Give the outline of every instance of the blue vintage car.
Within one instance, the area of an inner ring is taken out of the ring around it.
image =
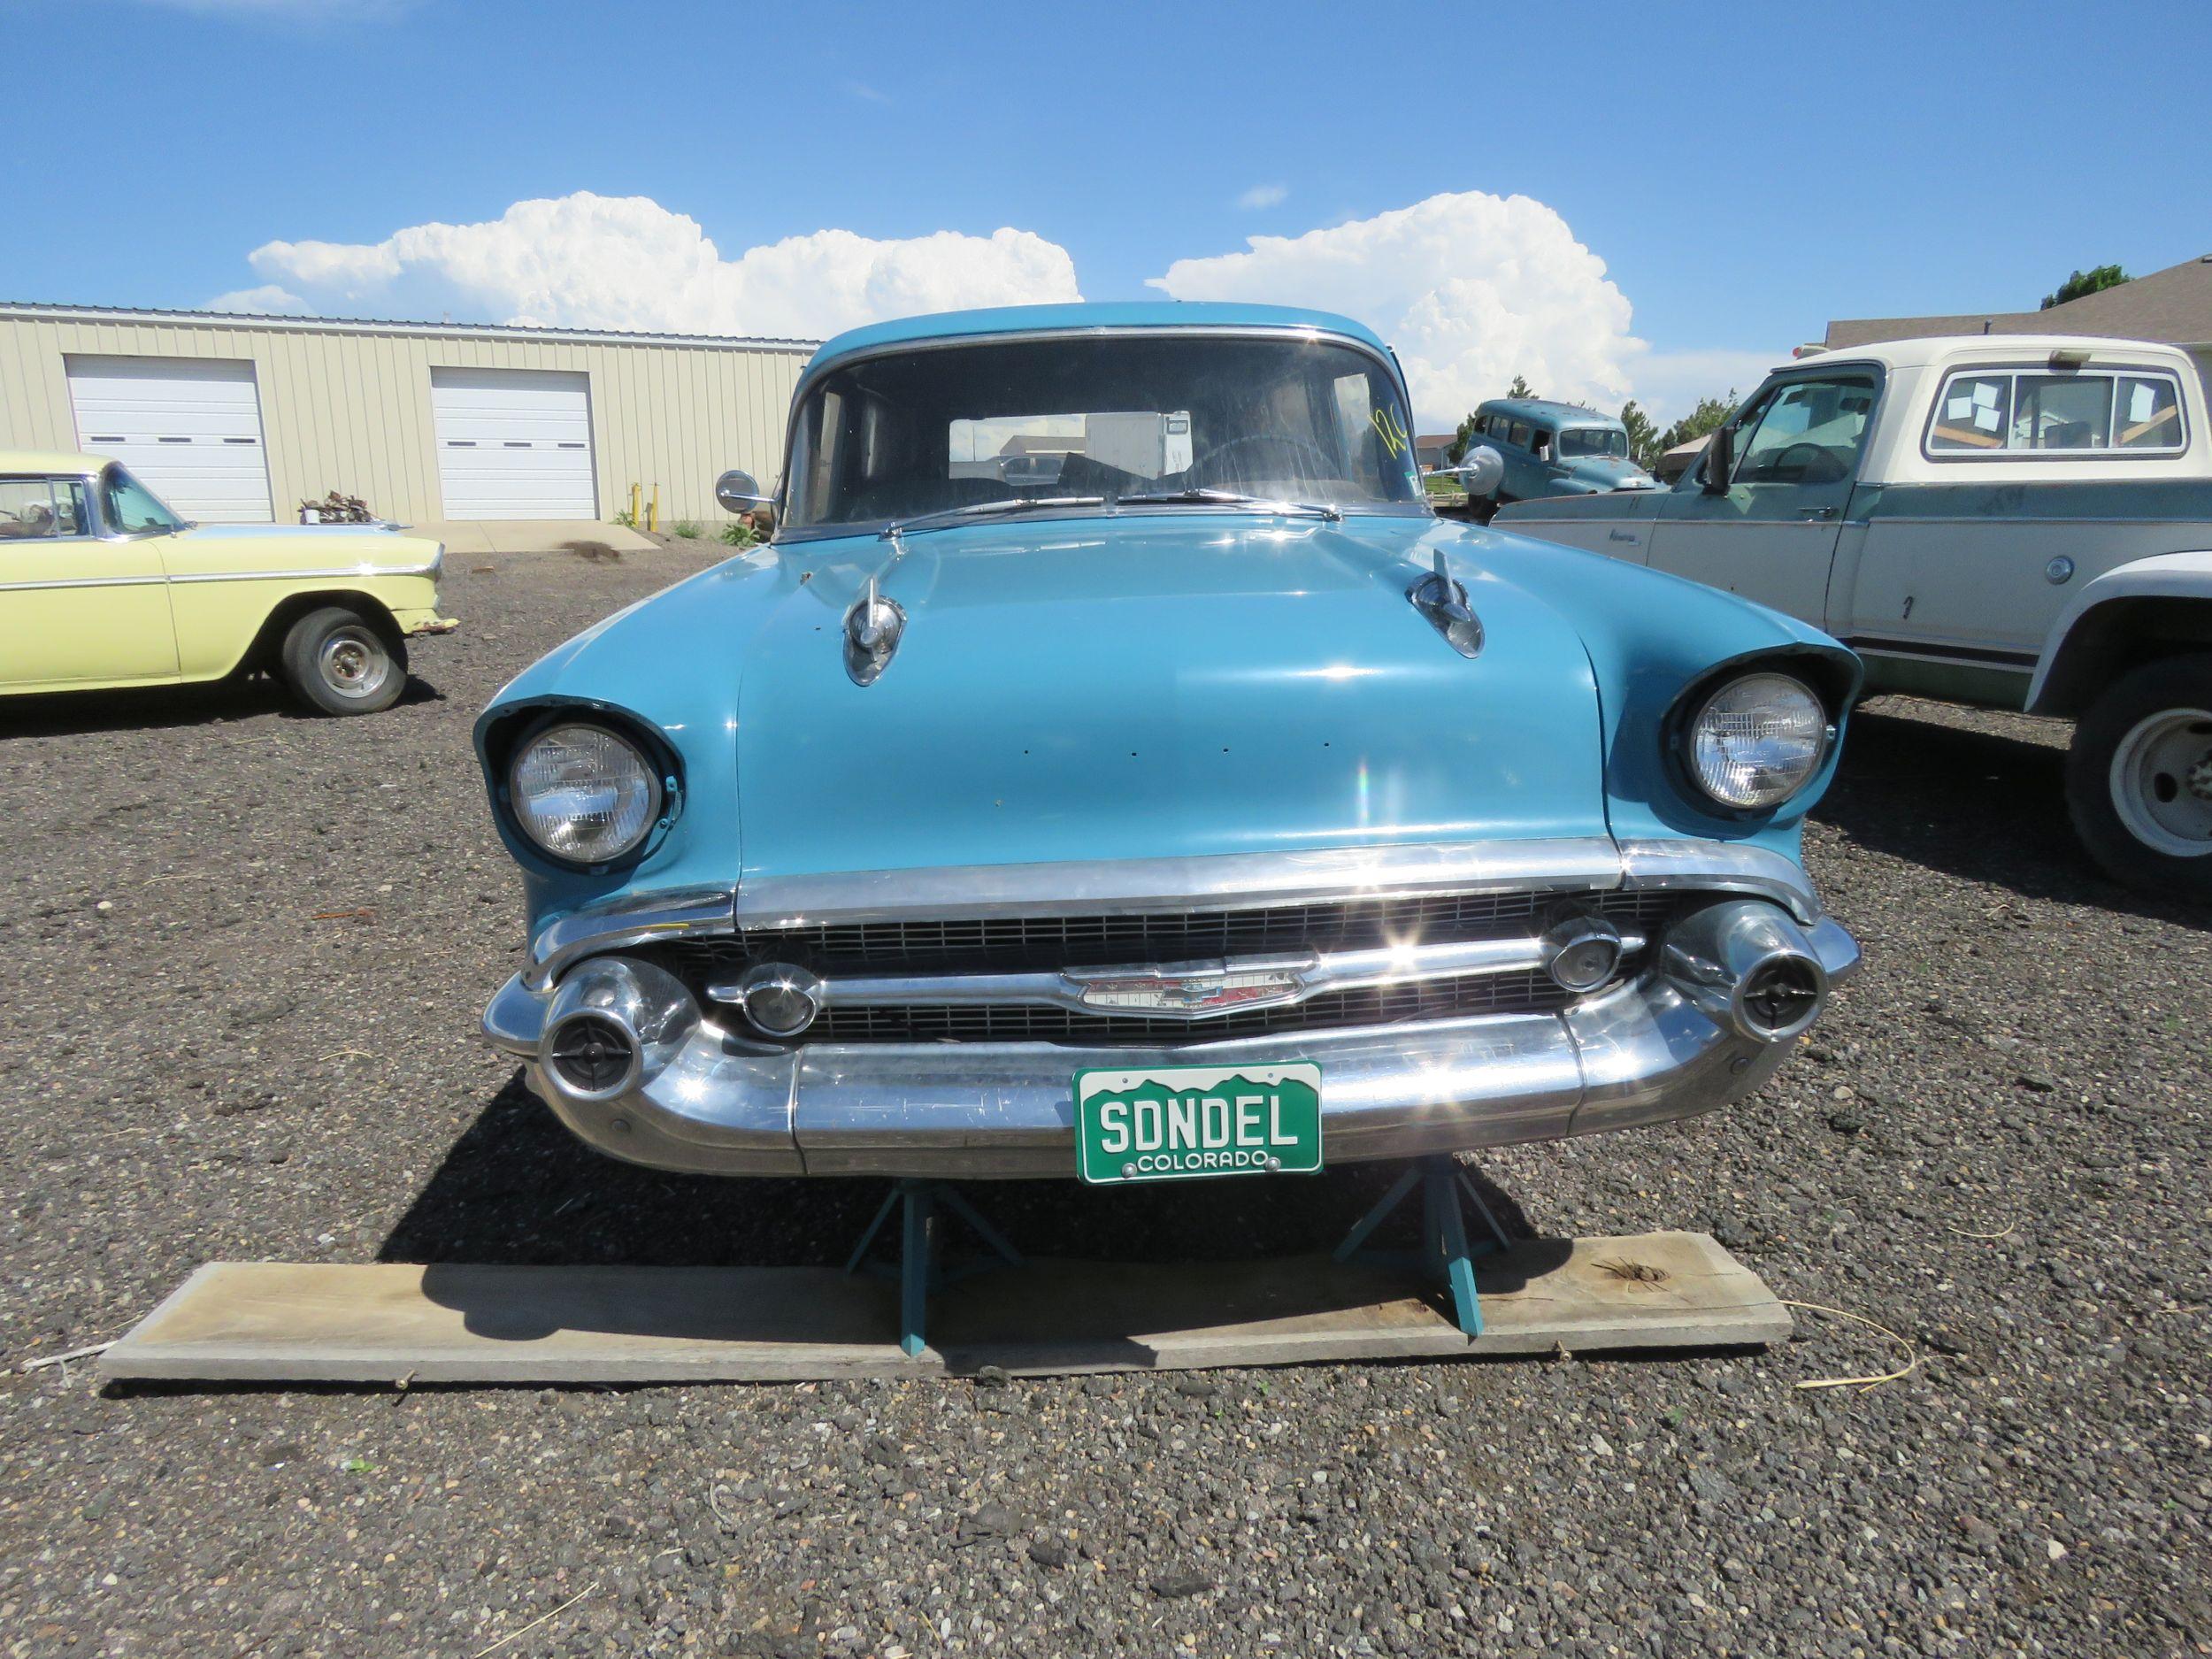
[[[1503,464],[1503,472],[1492,503],[1658,488],[1655,480],[1631,458],[1625,428],[1620,420],[1580,405],[1535,398],[1503,398],[1484,403],[1475,413],[1472,444],[1494,449]]]
[[[823,347],[796,388],[773,539],[602,622],[523,672],[482,714],[475,736],[498,830],[523,872],[531,933],[526,965],[490,1002],[484,1027],[573,1132],[610,1155],[668,1169],[731,1173],[1140,1179],[1295,1171],[1642,1125],[1724,1105],[1765,1080],[1859,955],[1800,867],[1800,819],[1829,781],[1859,665],[1818,630],[1726,594],[1590,554],[1436,518],[1425,499],[1402,373],[1380,340],[1339,316],[1256,306],[1156,303],[980,311],[862,328]],[[733,511],[766,498],[737,472],[718,492]]]

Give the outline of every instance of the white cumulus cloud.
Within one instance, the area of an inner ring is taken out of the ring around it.
[[[1420,426],[1447,429],[1482,400],[1502,393],[1517,373],[1545,394],[1617,409],[1633,389],[1632,366],[1646,347],[1630,333],[1631,304],[1555,210],[1525,196],[1463,192],[1435,195],[1410,206],[1289,237],[1254,235],[1241,252],[1176,261],[1150,284],[1178,298],[1299,303],[1340,311],[1364,321],[1393,344],[1406,368]]]
[[[598,328],[818,337],[882,318],[973,306],[1079,300],[1074,265],[1065,249],[1030,232],[1003,227],[985,237],[947,230],[909,239],[874,239],[844,229],[826,229],[749,249],[727,259],[695,221],[645,196],[610,197],[580,191],[562,197],[517,202],[496,219],[458,225],[434,222],[402,228],[376,243],[272,241],[249,257],[257,275],[323,309],[398,314],[470,316],[507,321]]]
[[[274,283],[257,287],[229,291],[208,300],[205,309],[220,313],[309,315],[312,308],[302,298]]]
[[[1238,198],[1238,206],[1247,210],[1264,209],[1280,204],[1287,197],[1287,187],[1279,183],[1263,183],[1247,189]]]

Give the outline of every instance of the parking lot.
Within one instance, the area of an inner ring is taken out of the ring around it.
[[[468,729],[495,689],[551,644],[713,556],[686,544],[640,555],[455,555],[443,601],[464,631],[419,646],[410,696],[365,720],[303,719],[273,684],[14,705],[0,712],[0,955],[7,963],[0,1149],[0,1650],[11,1655],[725,1653],[2212,1653],[2205,1534],[2212,1489],[2212,1225],[2204,1071],[2212,1009],[2212,918],[2139,900],[2096,876],[2071,838],[2060,795],[2063,726],[1890,699],[1857,717],[1839,780],[1807,834],[1809,867],[1869,962],[1776,1085],[1737,1110],[1655,1131],[1498,1152],[1482,1164],[1527,1230],[1560,1235],[1707,1228],[1789,1299],[1877,1320],[1911,1348],[1909,1374],[1864,1390],[1795,1385],[1903,1367],[1906,1347],[1822,1311],[1776,1351],[1617,1362],[1398,1365],[1061,1380],[585,1391],[96,1390],[84,1364],[17,1372],[20,1363],[115,1337],[207,1259],[787,1263],[836,1259],[884,1191],[878,1182],[711,1183],[617,1166],[572,1144],[476,1034],[479,1010],[520,953],[516,881],[485,814]],[[979,1201],[1025,1248],[1156,1257],[1316,1248],[1341,1233],[1380,1179],[1361,1169],[1305,1182],[1080,1193],[1064,1183],[980,1189]]]

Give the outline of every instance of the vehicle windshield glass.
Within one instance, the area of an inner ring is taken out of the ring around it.
[[[110,530],[127,534],[168,532],[183,527],[184,521],[120,466],[111,465],[101,476],[101,500],[104,517]]]
[[[1625,432],[1589,427],[1563,429],[1558,441],[1562,457],[1608,457],[1624,459],[1628,454]]]
[[[1110,511],[1121,497],[1204,489],[1374,511],[1425,512],[1407,417],[1390,371],[1365,351],[1326,341],[1178,335],[1068,336],[910,350],[856,361],[832,370],[813,386],[794,421],[785,527],[875,525],[1003,501],[1070,496],[1103,498],[1088,511]]]

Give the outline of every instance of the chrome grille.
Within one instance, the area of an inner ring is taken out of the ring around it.
[[[1571,996],[1541,973],[1514,973],[1440,980],[1319,995],[1302,1003],[1256,1010],[1200,1021],[1138,1016],[1094,1016],[1056,1008],[1017,1005],[844,1007],[827,1008],[805,1035],[814,1042],[1048,1041],[1094,1045],[1142,1044],[1177,1046],[1314,1029],[1342,1028],[1502,1013],[1545,1011],[1564,1006]]]
[[[1347,950],[1412,942],[1441,942],[1530,933],[1553,908],[1567,902],[1625,926],[1651,926],[1672,908],[1674,895],[1653,891],[1573,894],[1516,891],[1366,900],[1234,910],[830,924],[750,932],[738,936],[686,941],[658,948],[664,964],[681,977],[729,976],[756,960],[791,961],[818,972],[1015,972],[1202,961],[1233,956]]]
[[[1343,901],[1233,910],[828,924],[680,940],[634,948],[630,954],[653,961],[683,980],[705,1004],[707,986],[733,981],[756,963],[794,963],[825,977],[1039,972],[1349,951],[1409,943],[1434,944],[1532,936],[1563,907],[1599,914],[1655,938],[1685,895],[1655,890],[1591,892],[1519,891]],[[878,1004],[830,1003],[796,1043],[1047,1042],[1178,1046],[1279,1033],[1557,1010],[1574,999],[1546,975],[1533,971],[1469,974],[1312,995],[1304,1001],[1195,1020],[1141,1014],[1104,1014],[1018,1001]],[[731,1030],[760,1041],[735,1010],[727,1010]]]

